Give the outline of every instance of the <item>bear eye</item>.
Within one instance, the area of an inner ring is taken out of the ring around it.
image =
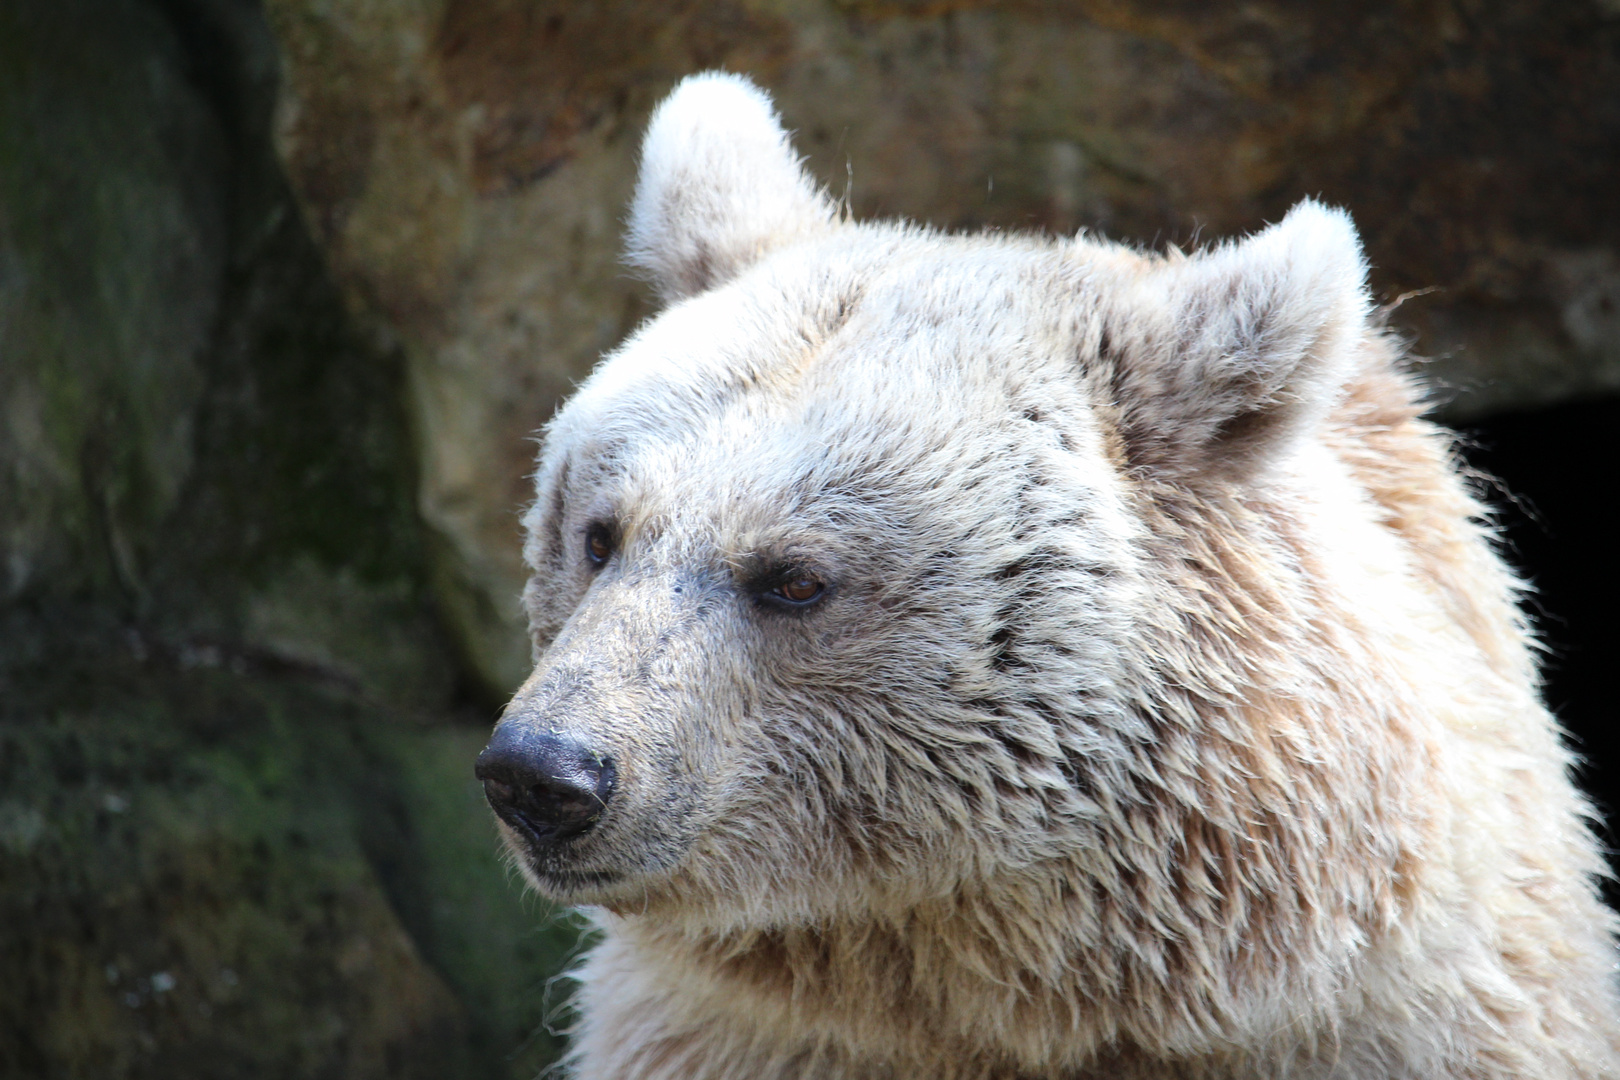
[[[585,542],[585,552],[588,560],[595,568],[606,563],[613,553],[614,548],[611,534],[605,526],[598,523],[590,526],[586,533]]]
[[[779,584],[772,590],[775,595],[795,605],[807,605],[820,598],[824,591],[824,587],[821,582],[807,575],[796,575]]]

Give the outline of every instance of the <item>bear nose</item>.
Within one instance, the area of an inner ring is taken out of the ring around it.
[[[509,724],[499,728],[478,758],[474,771],[483,784],[487,801],[498,816],[537,846],[549,846],[582,834],[595,826],[613,793],[617,775],[613,762],[565,736],[537,731],[522,724]]]

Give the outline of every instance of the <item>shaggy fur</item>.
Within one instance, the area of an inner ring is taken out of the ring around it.
[[[563,732],[617,763],[618,787],[595,829],[552,850],[507,837],[528,880],[552,898],[597,908],[605,937],[583,968],[574,1068],[580,1078],[690,1078],[1591,1077],[1620,1075],[1612,921],[1593,889],[1602,865],[1554,723],[1539,702],[1531,644],[1482,514],[1369,309],[1360,246],[1347,216],[1308,201],[1259,235],[1188,256],[1147,254],[1083,237],[949,236],[906,225],[844,222],[802,173],[764,95],[739,78],[710,74],[685,81],[653,118],[631,221],[631,254],[673,303],[604,361],[548,428],[526,531],[537,667],[502,721]],[[825,586],[813,605],[783,606],[771,589],[795,575]],[[609,535],[614,553],[600,568],[586,556],[589,535]]]

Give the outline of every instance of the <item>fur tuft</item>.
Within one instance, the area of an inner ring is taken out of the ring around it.
[[[745,77],[712,71],[684,79],[654,114],[642,147],[640,174],[630,213],[626,261],[648,275],[666,303],[681,299],[722,284],[771,249],[826,229],[835,218],[835,208],[802,169],[768,97]]]

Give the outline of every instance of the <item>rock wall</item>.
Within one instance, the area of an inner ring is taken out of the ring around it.
[[[486,737],[493,709],[464,703],[454,646],[436,614],[397,350],[356,330],[282,178],[268,135],[278,60],[261,11],[239,0],[60,0],[0,7],[0,1077],[532,1077],[554,1056],[545,987],[578,939],[510,886],[470,764]]]
[[[1255,229],[1307,194],[1350,207],[1360,224],[1393,326],[1413,340],[1453,420],[1620,388],[1620,9],[1610,0],[1388,0],[1334,5],[1242,0],[763,0],[568,2],[564,0],[267,0],[286,66],[276,143],[318,240],[355,307],[398,339],[406,357],[420,472],[418,504],[437,540],[436,579],[455,628],[487,686],[511,688],[527,665],[515,599],[523,583],[513,518],[524,500],[534,432],[569,385],[646,313],[646,294],[617,264],[619,224],[633,175],[636,141],[650,106],[683,74],[715,66],[748,73],[774,93],[813,170],[861,216],[904,215],[952,228],[1092,229],[1139,244],[1198,243]]]

